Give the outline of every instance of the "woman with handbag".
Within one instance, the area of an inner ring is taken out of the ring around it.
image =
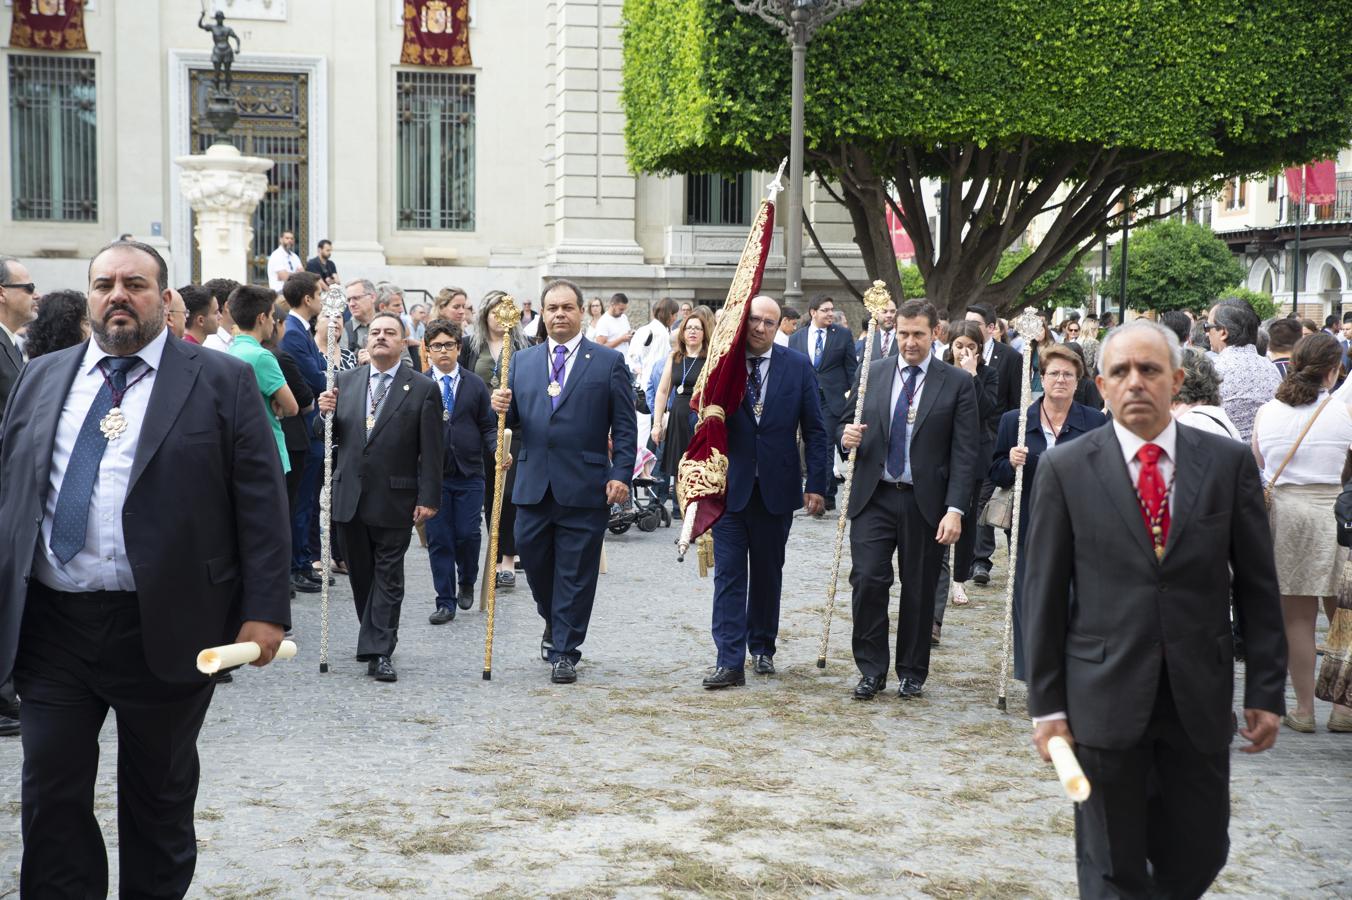
[[[1104,413],[1073,401],[1077,385],[1084,372],[1084,364],[1078,354],[1062,345],[1048,344],[1040,348],[1039,363],[1043,396],[1031,404],[1027,412],[1024,449],[1017,447],[1019,410],[1009,410],[1001,418],[989,475],[990,480],[1003,492],[1012,491],[1018,469],[1022,469],[1021,509],[1018,542],[1021,547],[1031,520],[1030,509],[1038,457],[1049,448],[1074,439],[1108,422]],[[1023,645],[1021,631],[1021,591],[1027,553],[1019,553],[1014,577],[1013,622],[1014,678],[1024,680]],[[1000,501],[994,496],[987,507],[999,506]],[[1003,525],[1008,530],[1008,518]]]
[[[695,414],[691,407],[692,395],[707,355],[714,327],[714,316],[708,307],[700,305],[680,324],[678,345],[667,358],[661,381],[656,392],[651,440],[659,449],[658,457],[661,461],[661,471],[671,478],[676,476],[679,463],[693,435]],[[673,516],[679,517],[678,505],[673,493]]]
[[[989,465],[994,445],[993,437],[1000,417],[998,405],[998,376],[994,368],[986,365],[982,354],[985,338],[983,325],[966,320],[949,323],[949,347],[944,351],[944,361],[957,367],[973,377],[976,390],[978,416],[981,423],[981,441],[978,452],[979,470],[983,471]],[[953,551],[952,567],[952,602],[954,606],[966,606],[969,602],[964,585],[972,577],[976,537],[980,527],[977,516],[983,478],[978,477],[975,481],[971,499],[964,514],[962,531]],[[936,636],[943,619],[937,615],[935,625]]]
[[[1296,709],[1285,716],[1283,724],[1299,733],[1315,732],[1314,708],[1315,629],[1319,600],[1324,600],[1331,621],[1345,558],[1329,525],[1342,487],[1340,477],[1352,439],[1352,406],[1331,393],[1340,372],[1342,349],[1334,337],[1321,333],[1301,338],[1292,353],[1289,370],[1272,400],[1261,406],[1255,418],[1252,442],[1254,454],[1263,473],[1288,647],[1288,667],[1296,699]],[[1352,732],[1352,708],[1336,704],[1328,721],[1329,731]]]

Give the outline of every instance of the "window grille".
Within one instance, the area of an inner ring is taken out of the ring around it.
[[[95,60],[91,58],[19,54],[8,56],[12,212],[14,220],[95,222],[98,214],[97,147]]]
[[[747,225],[750,219],[750,173],[743,172],[730,177],[714,173],[687,174],[686,179],[686,224],[691,225]]]
[[[401,229],[471,231],[475,228],[475,74],[399,70],[396,74],[398,214],[397,227]]]

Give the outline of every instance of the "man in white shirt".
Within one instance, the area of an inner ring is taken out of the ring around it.
[[[625,294],[618,292],[611,297],[607,313],[598,320],[595,338],[596,342],[615,350],[627,357],[630,343],[634,333],[626,314],[629,301]]]
[[[776,331],[773,341],[776,345],[788,347],[790,343],[790,338],[797,329],[800,318],[798,311],[790,307],[785,307],[782,312],[780,326]]]
[[[646,384],[653,365],[663,364],[671,350],[671,325],[676,316],[677,304],[672,298],[662,297],[654,305],[650,322],[636,330],[630,345],[628,360],[629,365],[639,384]]]
[[[293,273],[304,269],[304,264],[300,257],[294,251],[295,239],[293,233],[285,230],[280,237],[278,246],[269,257],[267,267],[270,288],[277,293],[281,292],[284,281]]]
[[[234,322],[229,313],[227,304],[230,296],[240,284],[230,279],[219,278],[209,280],[203,286],[216,298],[218,309],[218,328],[214,334],[207,335],[201,346],[222,352],[228,352],[234,336]]]

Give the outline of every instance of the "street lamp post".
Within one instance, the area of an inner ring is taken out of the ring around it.
[[[786,306],[801,299],[803,170],[805,68],[807,47],[816,30],[842,13],[861,5],[866,0],[732,0],[739,12],[757,15],[783,32],[790,42],[792,55],[790,178],[787,193],[785,222],[786,280],[783,298]]]

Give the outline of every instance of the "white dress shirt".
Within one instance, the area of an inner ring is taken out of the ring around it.
[[[893,345],[895,341],[895,330],[880,330],[878,334],[880,357],[887,357],[889,350]]]
[[[1139,451],[1146,443],[1152,443],[1160,447],[1162,451],[1157,463],[1161,476],[1168,487],[1168,500],[1171,505],[1175,494],[1173,482],[1175,453],[1177,442],[1177,426],[1172,416],[1164,430],[1152,440],[1148,441],[1133,433],[1116,419],[1112,419],[1112,427],[1120,445],[1134,492],[1139,479],[1142,463],[1136,458]],[[1066,711],[1059,711],[1046,715],[1033,717],[1033,723],[1067,719]],[[1144,521],[1138,526],[1144,528]]]
[[[769,379],[773,349],[773,345],[762,354],[746,353],[746,371],[749,379],[753,366],[751,360],[756,357],[765,360],[760,366],[761,388],[761,401],[763,405],[768,394]],[[754,414],[754,403],[753,405],[753,415],[758,425],[761,417]]]
[[[63,565],[50,550],[51,532],[62,483],[83,424],[105,380],[97,364],[109,356],[91,339],[62,408],[56,431],[39,545],[33,559],[33,576],[52,590],[78,593],[96,591],[133,591],[137,588],[126,552],[122,523],[122,514],[137,446],[168,333],[167,328],[135,355],[144,362],[127,373],[127,385],[141,378],[123,397],[120,408],[127,421],[127,429],[120,437],[107,443],[93,488],[84,548]]]
[[[813,325],[809,327],[807,348],[807,352],[815,368],[819,362],[817,351],[817,337],[820,333],[822,337],[822,353],[824,353],[829,341],[829,330]]]
[[[983,347],[983,358],[986,365],[991,365],[993,355],[993,351],[995,342],[993,338],[988,337]]]
[[[233,335],[229,329],[221,325],[215,334],[207,335],[203,343],[204,347],[222,352],[228,352],[230,346],[233,341]]]
[[[786,347],[789,347],[789,336],[777,328],[773,341],[774,344]]]
[[[379,411],[374,403],[379,387],[379,378],[383,375],[390,375],[390,380],[386,388],[386,394],[381,397],[380,407],[385,407],[389,391],[393,389],[393,380],[402,362],[401,358],[388,368],[383,370],[377,369],[373,360],[370,365],[370,373],[368,385],[367,406],[367,416],[379,416]]]
[[[578,348],[583,336],[580,332],[563,344],[566,349],[565,365],[560,387],[564,386],[575,365]],[[553,371],[555,351],[560,344],[550,337],[547,342],[548,357],[547,362],[547,373],[552,381]]]
[[[270,255],[267,264],[267,273],[270,287],[275,293],[282,290],[283,281],[275,276],[278,271],[285,271],[293,273],[303,269],[304,265],[299,256],[279,245]]]
[[[628,364],[640,384],[646,384],[653,366],[663,364],[671,352],[671,332],[657,318],[636,330],[630,345]]]

